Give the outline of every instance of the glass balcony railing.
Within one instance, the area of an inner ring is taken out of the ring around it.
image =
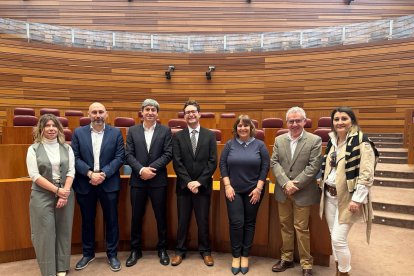
[[[29,41],[37,41],[73,47],[115,50],[132,50],[154,52],[175,53],[179,52],[186,53],[227,53],[261,51],[272,51],[313,48],[366,43],[377,41],[408,38],[414,37],[414,15],[353,24],[343,26],[329,27],[283,32],[267,32],[263,33],[196,35],[135,33],[129,32],[115,32],[88,30],[36,23],[7,19],[0,19],[0,33],[11,34]]]

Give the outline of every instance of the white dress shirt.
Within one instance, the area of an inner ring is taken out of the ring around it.
[[[100,132],[96,131],[91,125],[91,135],[93,152],[94,160],[94,169],[93,167],[94,172],[99,172],[100,170],[100,164],[99,159],[100,161],[100,155],[101,147],[105,129],[105,124],[103,128]]]

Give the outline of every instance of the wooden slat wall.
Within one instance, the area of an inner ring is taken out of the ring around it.
[[[249,4],[244,0],[207,1],[203,0],[188,0],[166,1],[150,0],[129,2],[125,0],[112,1],[92,0],[32,0],[28,1],[8,0],[0,0],[0,17],[36,22],[91,29],[153,33],[225,33],[272,32],[330,26],[334,26],[400,16],[414,13],[414,4],[412,0],[356,0],[350,5],[344,5],[345,0],[254,0]]]
[[[51,107],[63,109],[80,109],[85,111],[92,101],[102,101],[108,108],[112,120],[116,116],[135,117],[142,101],[149,97],[157,99],[161,105],[160,115],[164,124],[170,118],[176,118],[185,100],[190,98],[200,100],[202,111],[246,113],[259,121],[267,117],[284,117],[285,111],[293,105],[303,106],[315,124],[320,116],[328,116],[332,108],[341,105],[348,105],[356,109],[363,129],[385,132],[403,132],[405,110],[414,106],[414,39],[353,46],[282,52],[226,54],[161,54],[80,49],[0,39],[0,116],[5,116],[7,108],[20,107]],[[171,63],[177,67],[170,80],[165,79],[164,72]],[[216,65],[212,80],[206,80],[205,75],[209,65]],[[3,123],[6,117],[0,117]]]

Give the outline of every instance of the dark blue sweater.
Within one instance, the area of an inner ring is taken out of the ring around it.
[[[245,146],[241,145],[236,139],[231,139],[226,144],[221,154],[220,161],[220,171],[222,177],[229,177],[231,185],[237,193],[244,193],[253,190],[257,185],[258,180],[266,181],[267,176],[270,164],[270,159],[268,151],[265,145],[261,140],[255,139]]]

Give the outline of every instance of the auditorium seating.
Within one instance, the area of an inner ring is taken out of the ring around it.
[[[57,118],[60,122],[62,125],[62,127],[67,128],[69,125],[69,120],[67,118],[63,117],[57,117]]]
[[[319,117],[317,129],[322,128],[327,128],[331,129],[332,125],[331,122],[331,118],[329,117],[321,117],[320,119]]]
[[[180,118],[184,118],[184,111],[180,111],[177,113],[177,117]]]
[[[114,120],[114,126],[117,127],[130,127],[135,125],[135,120],[133,118],[127,117],[116,117]]]
[[[44,108],[40,109],[40,115],[48,114],[52,114],[58,117],[60,116],[60,112],[59,109],[51,108]]]
[[[289,132],[289,130],[287,129],[281,129],[276,132],[276,137]]]
[[[168,127],[172,128],[176,128],[183,129],[187,127],[187,124],[185,120],[183,119],[170,119],[168,122]]]
[[[217,129],[209,129],[213,132],[214,132],[216,139],[216,141],[219,145],[222,141],[222,135],[221,130]]]
[[[35,110],[32,108],[25,108],[19,107],[21,108],[14,108],[14,110],[13,114],[16,115],[26,115],[35,116]]]
[[[236,114],[234,113],[221,113],[220,116],[218,124],[218,128],[221,129],[229,129],[233,128],[234,123],[236,119]]]
[[[312,128],[312,119],[308,118],[307,117],[306,122],[304,128],[308,129]]]
[[[330,139],[328,134],[332,131],[331,130],[330,128],[319,128],[312,132],[316,135],[320,136],[322,139],[322,145],[325,146],[329,140]]]
[[[67,128],[63,129],[63,130],[65,138],[66,143],[67,142],[71,142],[72,136],[72,131],[68,128]]]
[[[256,131],[255,138],[261,140],[261,141],[265,141],[265,134],[263,130],[256,129]]]
[[[262,120],[262,128],[282,128],[283,126],[283,120],[279,118],[266,118]]]
[[[78,110],[66,110],[64,114],[66,116],[64,117],[69,116],[76,116],[83,117],[84,115],[84,113],[82,111]]]
[[[83,117],[79,118],[79,125],[82,126],[89,125],[91,123],[91,119],[88,117]]]
[[[262,128],[264,132],[265,142],[266,145],[273,145],[274,143],[274,139],[278,130],[283,127],[283,120],[280,118],[266,118],[262,120]]]
[[[38,118],[34,116],[28,115],[15,115],[13,119],[13,126],[36,126],[38,121]]]
[[[259,125],[258,120],[254,119],[252,119],[252,121],[256,129],[260,126]]]
[[[234,118],[236,117],[235,113],[221,113],[220,116],[220,118]]]

